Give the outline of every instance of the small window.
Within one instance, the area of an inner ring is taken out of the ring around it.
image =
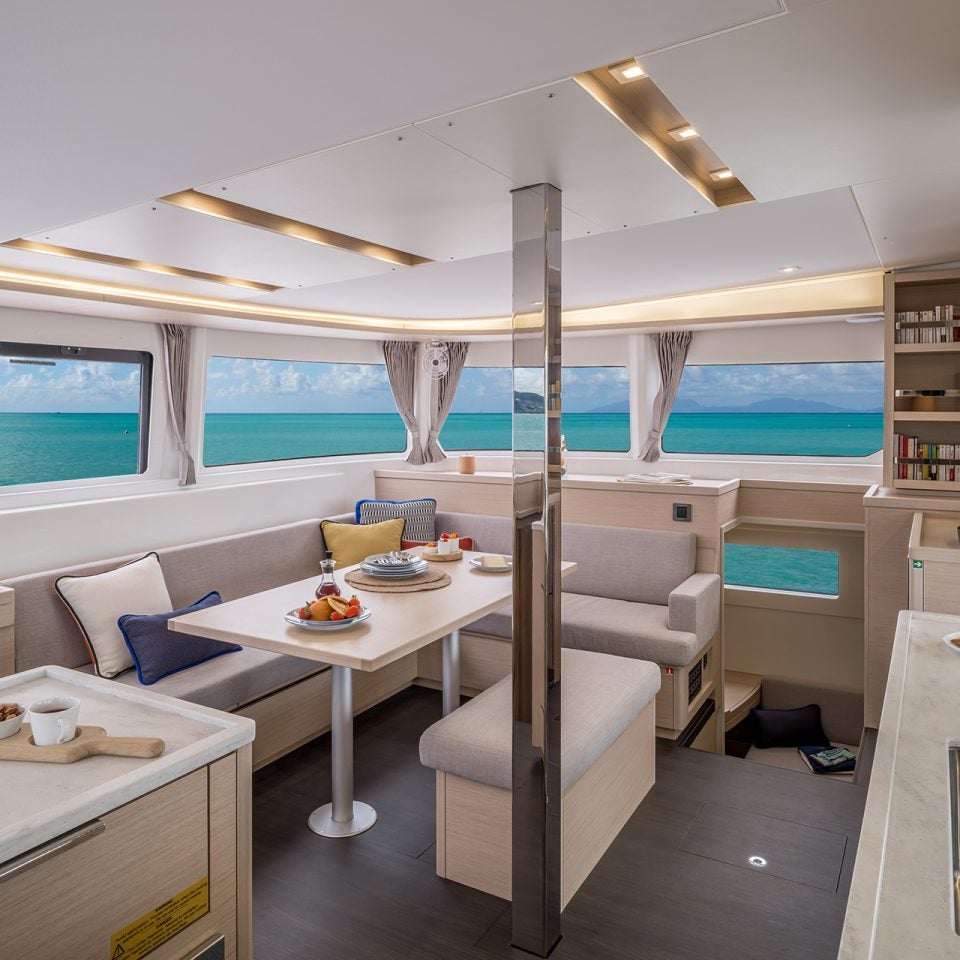
[[[146,468],[149,420],[152,356],[145,352],[79,347],[0,342],[0,486],[5,486],[141,474]]]
[[[724,585],[792,593],[804,593],[835,597],[839,596],[839,556],[837,552],[801,548],[733,543],[726,543],[724,550]]]
[[[204,465],[211,466],[362,454],[404,452],[408,434],[395,405],[384,365],[238,358],[210,356],[207,369],[203,454]]]
[[[570,451],[626,452],[630,449],[629,374],[626,367],[563,367],[563,406],[562,429]],[[440,441],[445,450],[510,450],[512,446],[511,398],[513,393],[513,369],[508,367],[468,367],[463,370],[453,406],[440,436]],[[525,417],[534,431],[541,431],[543,401],[539,370],[531,370],[531,389],[524,389],[524,370],[517,372],[516,405],[518,435],[522,444]]]
[[[670,453],[861,457],[875,453],[883,447],[883,362],[712,365],[688,365],[684,371],[673,408],[663,435],[663,451]]]

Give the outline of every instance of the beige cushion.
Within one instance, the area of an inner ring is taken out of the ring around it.
[[[851,781],[854,777],[855,771],[832,774],[814,774],[804,761],[796,747],[789,747],[760,749],[752,746],[745,757],[748,761],[814,775],[824,780],[831,779]],[[847,747],[854,755],[858,755],[858,746],[836,742],[831,745],[838,747]]]
[[[405,523],[404,518],[399,517],[378,523],[359,525],[352,523],[340,523],[328,520],[323,521],[321,525],[324,541],[340,568],[358,563],[372,555],[400,550]]]
[[[649,660],[666,666],[683,667],[691,664],[709,638],[700,639],[692,632],[670,630],[667,624],[668,607],[564,593],[561,598],[561,642],[564,647],[586,650],[634,659]],[[512,639],[512,616],[510,607],[505,607],[469,625],[464,630],[508,640]]]
[[[157,553],[152,553],[104,573],[84,576],[62,576],[56,582],[57,592],[72,614],[88,646],[97,672],[100,676],[109,678],[133,667],[133,661],[118,625],[118,619],[125,614],[154,614],[170,612],[173,608]]]
[[[563,717],[561,728],[561,786],[564,791],[577,782],[656,696],[660,687],[660,671],[654,664],[574,650],[562,650],[561,694]],[[429,728],[420,739],[420,758],[423,765],[504,789],[512,788],[512,677],[508,676]]]
[[[317,518],[294,523],[157,550],[171,601],[170,610],[187,606],[211,590],[217,589],[225,601],[314,576],[319,580],[319,561],[323,555],[323,543]],[[60,576],[97,574],[110,570],[137,557],[120,557],[58,570],[41,572],[3,581],[15,590],[16,669],[20,671],[47,664],[75,667],[90,663],[90,657],[82,637],[67,608],[57,597],[54,584]]]

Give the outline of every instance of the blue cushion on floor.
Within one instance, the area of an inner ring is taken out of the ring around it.
[[[240,651],[239,645],[172,631],[166,626],[169,619],[220,604],[222,599],[217,591],[212,591],[192,605],[172,612],[150,615],[125,614],[119,618],[118,623],[134,662],[140,683],[150,685],[169,675],[179,672],[225,654]]]

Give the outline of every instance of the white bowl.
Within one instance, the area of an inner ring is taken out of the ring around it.
[[[21,707],[20,713],[16,716],[10,719],[4,721],[0,721],[0,740],[11,737],[17,733],[20,729],[25,715],[25,708]]]

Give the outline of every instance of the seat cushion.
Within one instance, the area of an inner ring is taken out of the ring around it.
[[[684,667],[692,663],[703,646],[694,633],[670,630],[667,625],[668,607],[574,594],[563,593],[561,600],[561,642],[564,647],[585,650],[633,659],[648,660],[665,666]],[[509,606],[479,619],[464,630],[508,640],[512,639],[512,614]]]
[[[655,698],[660,689],[660,672],[655,664],[575,650],[563,650],[561,688],[563,719],[561,727],[561,786],[564,791],[576,783]],[[512,788],[512,677],[508,676],[433,725],[421,736],[420,761],[426,766],[503,789]]]
[[[296,681],[322,671],[326,667],[307,660],[250,648],[243,648],[238,652],[214,659],[166,677],[149,686],[151,691],[224,711],[232,711]],[[136,671],[131,670],[116,677],[114,681],[135,687],[141,687]]]

